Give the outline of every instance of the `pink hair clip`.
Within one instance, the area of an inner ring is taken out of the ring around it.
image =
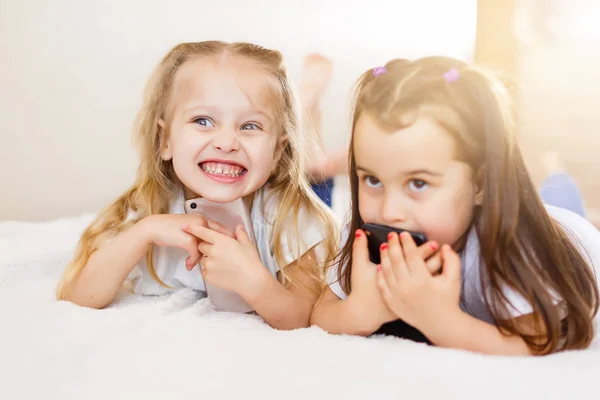
[[[459,79],[460,75],[459,71],[455,68],[452,68],[443,74],[445,80],[450,83],[454,83],[455,82]]]
[[[380,66],[373,69],[373,73],[374,77],[377,77],[387,72],[387,70],[384,66]]]

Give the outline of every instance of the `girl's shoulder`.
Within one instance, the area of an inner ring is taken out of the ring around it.
[[[589,260],[593,265],[596,271],[600,271],[600,231],[589,221],[580,215],[569,210],[553,206],[545,205],[546,209],[548,213],[560,226],[571,240],[579,249],[583,256]]]
[[[282,217],[286,219],[288,223],[294,226],[306,227],[311,226],[318,222],[318,218],[317,213],[305,204],[299,204],[296,210],[289,210],[291,214],[285,215],[279,215],[280,209],[282,205],[282,199],[280,194],[267,184],[261,188],[256,192],[252,207],[251,213],[253,218],[259,218],[263,219],[268,223],[273,224],[278,217]]]

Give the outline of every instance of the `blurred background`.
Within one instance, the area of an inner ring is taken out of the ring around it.
[[[97,211],[133,183],[138,158],[130,144],[130,129],[140,103],[143,87],[152,69],[170,48],[179,42],[208,40],[249,41],[280,50],[296,85],[301,81],[304,56],[317,52],[333,61],[332,79],[321,100],[323,116],[322,130],[326,149],[331,152],[347,146],[349,134],[349,101],[353,83],[365,69],[384,63],[393,57],[411,58],[428,55],[447,55],[487,65],[501,71],[510,84],[516,99],[519,118],[519,133],[530,170],[538,183],[546,176],[541,156],[553,150],[580,185],[588,208],[600,208],[599,151],[600,105],[600,51],[600,1],[567,0],[383,0],[372,2],[353,0],[307,0],[300,2],[269,0],[177,0],[167,1],[145,0],[97,1],[55,0],[0,0],[0,205],[0,220],[40,221]],[[339,213],[345,210],[343,176],[333,202]]]

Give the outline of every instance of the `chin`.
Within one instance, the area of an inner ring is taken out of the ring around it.
[[[209,190],[203,189],[205,190],[194,191],[201,197],[205,199],[213,202],[224,203],[228,203],[238,199],[244,197],[243,193],[237,191],[223,190]]]

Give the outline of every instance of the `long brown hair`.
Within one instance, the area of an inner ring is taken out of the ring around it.
[[[351,276],[353,233],[363,222],[358,211],[358,182],[353,148],[354,129],[360,116],[366,113],[392,132],[411,125],[417,118],[425,116],[433,119],[448,131],[454,139],[458,158],[470,166],[483,193],[483,204],[475,207],[473,221],[480,243],[480,255],[482,263],[481,283],[487,307],[502,333],[521,336],[533,352],[543,354],[569,349],[587,348],[593,338],[593,318],[598,310],[598,289],[593,270],[562,227],[547,214],[529,175],[515,137],[512,108],[506,88],[500,81],[487,72],[454,59],[442,57],[428,57],[414,61],[394,60],[386,65],[387,72],[375,78],[372,70],[366,71],[359,80],[355,94],[350,148],[351,218],[350,235],[342,250],[338,277],[345,292],[351,292]],[[529,301],[536,315],[535,334],[519,326],[508,316],[510,304],[503,291],[505,284]],[[552,290],[564,301],[565,317],[553,302]],[[446,80],[443,75],[453,67],[459,75],[458,81]]]
[[[140,154],[140,161],[135,182],[132,187],[101,212],[83,233],[74,257],[66,269],[57,287],[57,297],[64,300],[67,284],[73,281],[85,266],[91,254],[112,238],[139,220],[149,215],[168,213],[170,200],[181,185],[176,175],[171,161],[163,161],[160,156],[159,119],[167,120],[170,100],[177,71],[188,60],[223,54],[247,58],[259,64],[273,81],[273,104],[280,133],[286,135],[286,143],[278,163],[272,172],[268,182],[278,200],[278,208],[273,223],[273,236],[271,245],[277,262],[282,268],[282,284],[294,283],[283,267],[286,263],[282,251],[285,242],[289,249],[300,249],[298,243],[301,237],[297,221],[288,217],[298,215],[301,206],[317,219],[324,234],[325,259],[332,259],[337,248],[335,223],[331,213],[312,191],[305,175],[303,163],[306,135],[301,129],[297,101],[291,86],[280,52],[249,43],[229,43],[218,41],[206,41],[194,43],[183,43],[176,46],[165,56],[156,68],[146,87],[142,105],[133,134],[134,141]],[[302,265],[301,268],[310,268],[309,276],[323,285],[323,271],[315,265]],[[152,248],[146,256],[149,271],[155,280],[166,286],[156,274],[152,261]],[[135,220],[127,217],[132,211],[136,214]],[[287,229],[289,237],[283,238],[282,232]],[[290,229],[290,221],[294,226]]]

